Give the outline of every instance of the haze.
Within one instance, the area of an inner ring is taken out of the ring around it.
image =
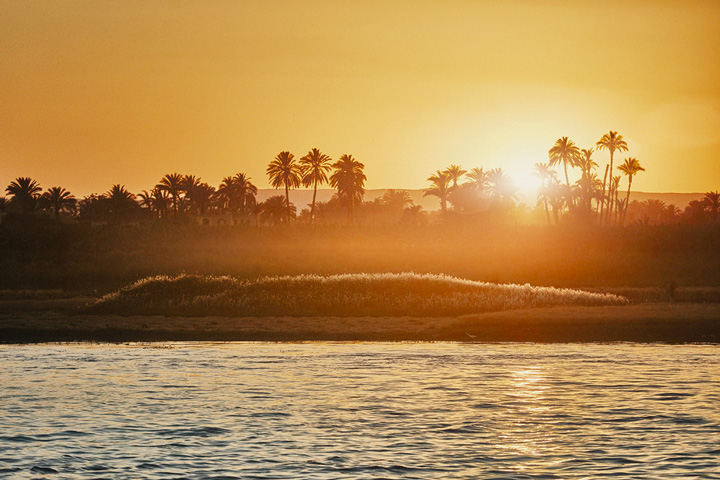
[[[78,196],[105,191],[116,182],[135,192],[152,187],[165,173],[195,174],[214,186],[225,176],[245,171],[260,189],[268,186],[265,167],[281,149],[302,155],[315,146],[335,159],[347,152],[366,164],[367,188],[425,188],[429,174],[454,162],[467,167],[503,168],[512,175],[529,171],[535,162],[547,161],[547,151],[560,136],[568,136],[582,148],[591,148],[604,133],[615,129],[626,138],[630,151],[648,169],[632,186],[639,191],[701,192],[718,189],[720,178],[720,12],[719,2],[596,2],[588,7],[571,1],[520,2],[422,1],[370,2],[260,2],[30,1],[2,0],[0,8],[0,178],[4,185],[17,176],[31,176],[44,187],[61,185]],[[600,151],[595,158],[603,166],[608,156]]]

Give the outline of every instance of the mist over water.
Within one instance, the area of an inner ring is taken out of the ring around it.
[[[173,343],[169,344],[99,345],[95,344],[0,346],[0,478],[270,478],[406,478],[596,478],[600,477],[685,478],[720,478],[720,352],[715,345],[686,345],[372,344]]]

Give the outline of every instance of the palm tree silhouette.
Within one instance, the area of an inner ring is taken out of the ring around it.
[[[546,214],[548,225],[551,225],[548,205],[548,199],[551,192],[551,186],[558,183],[557,173],[555,170],[551,169],[548,163],[535,163],[532,174],[541,180],[541,186],[538,191],[538,199],[543,202]]]
[[[296,212],[295,206],[291,204],[288,206],[286,202],[287,197],[278,195],[270,197],[260,204],[259,207],[260,216],[264,222],[270,223],[272,225],[277,225],[288,221],[295,216]]]
[[[447,202],[451,179],[447,173],[439,170],[435,174],[431,175],[427,180],[431,182],[431,186],[424,190],[423,196],[437,196],[440,200],[442,213],[445,214],[447,210]]]
[[[314,148],[300,159],[302,175],[302,183],[306,188],[313,186],[314,190],[310,213],[310,224],[312,224],[314,219],[317,189],[318,185],[328,182],[327,172],[331,171],[331,165],[332,159],[327,155],[321,153],[318,148]]]
[[[244,173],[237,173],[233,178],[239,204],[240,214],[244,216],[246,208],[255,204],[258,190],[256,186],[251,181],[250,177]]]
[[[28,177],[18,177],[8,185],[5,192],[12,196],[11,200],[12,204],[17,205],[22,213],[31,213],[35,210],[37,199],[42,189],[36,181]]]
[[[567,190],[570,191],[570,186],[567,169],[568,163],[572,167],[577,166],[580,155],[580,149],[567,137],[559,138],[554,145],[549,151],[550,166],[554,166],[562,162],[566,181]],[[573,205],[571,200],[569,201],[570,209]]]
[[[631,157],[625,159],[623,163],[616,168],[623,173],[628,176],[628,188],[626,197],[625,202],[625,207],[621,215],[621,225],[624,224],[625,219],[627,212],[627,208],[629,204],[629,200],[633,176],[640,172],[645,170],[640,164],[636,158]]]
[[[59,220],[60,212],[65,211],[73,212],[76,208],[77,201],[69,191],[61,187],[50,187],[42,196],[43,198],[52,209],[56,220]]]
[[[148,211],[152,213],[154,209],[152,198],[152,194],[143,189],[137,196],[140,206],[148,209]]]
[[[617,204],[619,183],[622,176],[618,175],[611,178],[609,185],[608,193],[610,197],[610,204],[608,210],[608,223],[613,222],[613,211],[617,216]],[[617,219],[614,220],[617,221]]]
[[[402,217],[401,219],[403,223],[412,225],[417,226],[421,225],[425,223],[425,213],[423,210],[421,205],[408,205],[403,211]]]
[[[145,190],[136,196],[140,199],[140,205],[147,208],[152,213],[154,210],[156,219],[165,214],[169,203],[170,197],[167,192],[155,187],[149,193]]]
[[[643,222],[646,224],[656,224],[663,223],[663,219],[665,218],[667,210],[667,205],[663,201],[655,199],[649,199],[640,203],[641,210],[641,214],[643,217]]]
[[[713,221],[717,219],[718,215],[720,212],[720,192],[717,191],[713,192],[712,191],[706,193],[702,199],[701,202],[705,210],[709,212]]]
[[[583,200],[583,204],[588,214],[592,212],[592,207],[591,202],[594,195],[595,177],[591,171],[599,165],[591,159],[595,149],[590,149],[582,149],[578,158],[577,165],[581,168],[582,174],[581,179],[576,182],[576,184],[580,190],[580,194]]]
[[[274,188],[285,187],[286,208],[290,210],[289,189],[299,187],[301,180],[301,169],[294,159],[294,155],[287,151],[281,151],[269,165],[266,172]]]
[[[443,173],[445,173],[453,183],[452,188],[457,188],[458,184],[458,180],[468,172],[458,165],[451,164],[448,168],[445,169]]]
[[[464,185],[469,185],[476,190],[481,193],[485,191],[488,185],[488,172],[483,170],[483,168],[476,168],[472,168],[467,174],[467,177],[471,180]]]
[[[412,205],[413,201],[408,191],[404,190],[398,190],[390,189],[385,192],[381,198],[381,203],[393,212],[396,213],[402,212],[406,207]]]
[[[354,204],[357,202],[361,202],[364,194],[364,182],[368,179],[363,172],[364,164],[354,159],[352,155],[344,154],[331,166],[335,169],[329,179],[330,185],[338,190],[338,198],[348,206],[348,218],[352,223]]]
[[[628,147],[622,136],[615,131],[609,131],[609,133],[603,135],[603,136],[596,144],[598,150],[607,149],[610,153],[610,157],[609,172],[612,177],[613,169],[613,159],[615,151],[627,151]],[[603,209],[606,203],[608,211],[609,210],[612,198],[612,194],[608,194],[607,202],[603,201],[601,208],[601,218],[603,215]],[[605,198],[605,190],[606,184],[604,179],[603,184],[603,189],[602,194]],[[607,216],[607,222],[610,218],[609,212]]]
[[[158,189],[165,192],[172,197],[173,205],[173,210],[176,215],[178,212],[179,202],[180,196],[183,191],[183,176],[178,173],[174,173],[172,174],[166,174],[155,187]]]
[[[581,169],[583,174],[589,175],[594,168],[598,167],[598,164],[592,160],[592,154],[594,153],[594,149],[582,149],[578,158],[577,164]]]
[[[215,188],[204,182],[201,182],[194,186],[189,193],[189,198],[192,210],[201,214],[205,214],[206,211],[212,207],[216,192]]]
[[[195,193],[196,189],[200,188],[201,183],[202,185],[201,179],[193,175],[184,175],[181,181],[181,193],[184,194],[180,198],[180,210],[182,213],[185,209],[184,204],[189,203],[188,208],[191,212],[195,212],[197,210],[197,206],[194,201]]]
[[[108,200],[108,204],[110,209],[110,213],[113,214],[115,221],[119,220],[119,218],[126,215],[139,205],[135,201],[135,195],[126,190],[125,185],[115,184],[111,188],[105,195]]]
[[[507,209],[510,205],[515,197],[517,189],[511,177],[504,172],[501,168],[495,168],[488,172],[489,191],[503,209]]]

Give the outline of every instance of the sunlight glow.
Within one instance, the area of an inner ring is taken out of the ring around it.
[[[540,179],[533,175],[531,171],[518,171],[510,174],[518,190],[518,196],[520,200],[530,205],[535,203],[535,202],[541,183]]]

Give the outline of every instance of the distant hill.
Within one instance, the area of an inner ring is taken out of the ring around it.
[[[668,205],[672,204],[681,209],[684,209],[692,200],[699,200],[704,197],[705,193],[663,193],[641,192],[637,192],[631,191],[630,201],[636,200],[640,202],[650,199],[657,199],[662,201]]]
[[[668,204],[673,204],[682,210],[688,205],[690,201],[703,199],[704,193],[681,193],[639,192],[631,191],[631,200],[644,201],[650,199],[658,199]],[[414,203],[422,206],[424,210],[429,211],[439,209],[439,200],[435,197],[423,197],[423,189],[405,189],[410,195]],[[299,211],[309,206],[312,201],[313,190],[307,189],[290,190],[290,200]],[[284,189],[258,189],[257,201],[261,202],[274,195],[284,195]],[[374,189],[367,190],[364,197],[365,201],[371,201],[382,196],[388,189]],[[317,201],[328,201],[336,191],[330,189],[319,189],[317,193]],[[534,204],[533,199],[519,199],[530,205]],[[626,192],[621,192],[622,199]]]
[[[439,209],[439,200],[435,197],[423,197],[423,190],[419,189],[415,190],[405,189],[410,195],[414,203],[422,206],[424,210],[429,211]],[[296,207],[299,211],[309,206],[312,201],[313,190],[309,189],[298,189],[290,191],[290,200]],[[256,197],[258,202],[263,201],[271,196],[278,195],[284,195],[284,189],[280,188],[278,189],[259,189]],[[388,189],[372,189],[366,191],[364,197],[364,201],[372,201],[377,198],[382,197]],[[317,198],[318,202],[330,200],[335,192],[335,190],[327,189],[318,189]]]

